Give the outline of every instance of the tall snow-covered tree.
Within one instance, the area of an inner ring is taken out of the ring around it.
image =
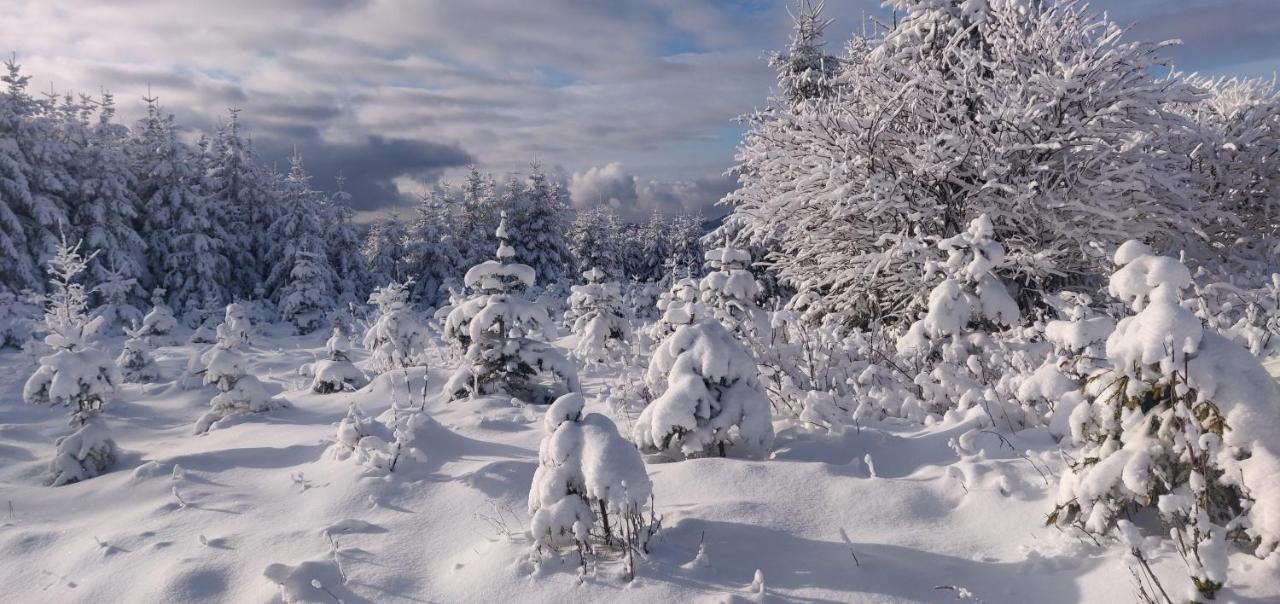
[[[228,284],[230,267],[223,247],[229,239],[223,224],[216,220],[208,199],[201,191],[202,165],[189,147],[178,140],[173,114],[164,114],[156,98],[146,98],[147,112],[134,128],[129,149],[134,173],[137,178],[136,189],[141,205],[141,231],[147,243],[148,266],[155,284],[167,291],[167,305],[181,313],[189,313],[210,299],[221,303],[229,297]]]
[[[409,277],[406,259],[406,246],[407,234],[403,223],[397,217],[393,216],[374,221],[370,226],[363,245],[362,251],[370,278],[375,287],[381,287],[393,282],[404,283]]]
[[[506,209],[516,260],[529,266],[548,283],[557,283],[564,277],[572,274],[573,258],[565,237],[569,230],[570,214],[564,195],[559,184],[549,182],[539,166],[534,165],[523,186],[509,184],[510,205]]]
[[[351,205],[351,196],[344,188],[345,177],[338,176],[335,191],[323,204],[324,228],[323,239],[328,249],[328,261],[335,275],[335,290],[338,304],[343,306],[362,301],[373,285],[370,281],[365,258],[361,251],[362,243],[358,227],[353,221],[354,211]]]
[[[578,266],[585,269],[596,268],[610,275],[622,274],[623,267],[623,257],[620,238],[623,225],[617,212],[605,206],[595,206],[578,212],[570,226],[568,237],[570,247]],[[637,242],[627,242],[632,245]]]
[[[492,256],[497,246],[497,242],[492,236],[498,225],[501,205],[497,191],[497,187],[492,175],[481,174],[475,166],[471,166],[461,186],[462,206],[458,236],[460,248],[467,251],[468,255],[464,260],[469,266],[478,263]]]
[[[408,269],[415,281],[418,302],[433,307],[448,299],[448,293],[445,288],[450,283],[456,283],[456,275],[462,270],[464,259],[456,234],[459,230],[453,192],[446,183],[432,189],[420,198],[416,208],[417,215],[408,232],[406,250]]]
[[[0,258],[8,269],[0,272],[0,286],[17,292],[23,290],[44,291],[46,285],[40,267],[56,251],[62,234],[67,234],[69,219],[64,197],[74,184],[67,170],[70,157],[69,148],[56,133],[50,100],[33,98],[27,91],[29,76],[23,75],[18,64],[10,60],[5,62],[5,74],[0,77],[6,88],[0,99],[0,202]]]
[[[824,30],[834,21],[823,16],[824,2],[820,1],[815,4],[812,0],[796,0],[794,8],[789,8],[794,24],[794,30],[786,52],[774,53],[768,62],[777,72],[777,83],[789,108],[797,109],[807,101],[826,99],[832,97],[835,77],[838,73],[840,60],[825,52]]]
[[[725,199],[735,207],[727,226],[775,251],[770,261],[790,284],[823,294],[842,308],[856,309],[865,320],[906,315],[924,302],[919,283],[925,261],[937,257],[933,241],[956,235],[979,214],[988,213],[1009,249],[1007,272],[1018,288],[1044,289],[1097,278],[1106,262],[1105,248],[1133,235],[1167,242],[1195,235],[1195,223],[1204,217],[1188,198],[1183,160],[1163,148],[1164,135],[1190,126],[1174,109],[1179,103],[1196,101],[1194,88],[1154,74],[1159,44],[1124,41],[1121,26],[1090,14],[1083,4],[1017,0],[999,3],[890,1],[899,16],[887,32],[863,44],[851,44],[834,80],[838,93],[823,101],[766,110],[748,118],[751,127],[737,156],[740,188]]]
[[[301,333],[309,333],[321,326],[326,311],[334,306],[336,277],[330,263],[324,239],[326,228],[322,193],[311,188],[311,178],[304,167],[301,155],[295,152],[291,160],[290,172],[281,180],[278,187],[280,212],[267,231],[267,262],[271,269],[264,284],[265,291],[278,306],[283,319],[292,322]]]
[[[267,263],[269,241],[266,232],[277,216],[276,204],[271,193],[269,180],[258,165],[249,140],[242,136],[240,129],[239,110],[232,109],[227,123],[222,126],[210,143],[206,154],[207,170],[204,183],[205,192],[217,214],[215,220],[220,221],[229,235],[226,251],[232,268],[230,283],[237,298],[254,298],[262,293],[258,289],[266,278],[270,268]]]

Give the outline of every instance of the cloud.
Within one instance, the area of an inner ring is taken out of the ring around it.
[[[733,179],[726,176],[671,181],[653,180],[641,180],[628,172],[620,162],[614,162],[572,174],[569,180],[568,189],[573,206],[583,208],[601,204],[612,206],[626,219],[639,221],[655,210],[670,214],[681,212],[701,212],[709,216],[721,214],[725,211],[714,204],[735,187]]]

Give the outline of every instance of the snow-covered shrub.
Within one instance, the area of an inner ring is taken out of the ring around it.
[[[710,316],[710,310],[701,302],[698,281],[690,277],[673,282],[669,290],[659,295],[656,305],[660,317],[647,330],[648,337],[652,344],[660,343],[676,331],[679,326],[686,325]]]
[[[466,350],[463,363],[444,385],[443,392],[452,399],[504,392],[530,402],[550,402],[556,395],[579,390],[576,367],[547,341],[557,334],[545,308],[524,299],[519,292],[533,285],[536,272],[527,265],[509,262],[513,255],[504,215],[495,234],[500,242],[495,259],[475,265],[465,273],[464,283],[473,292],[469,298],[452,309],[446,318],[443,333],[455,347]],[[561,383],[549,386],[535,382],[538,375],[553,374]]]
[[[768,317],[755,302],[761,291],[760,286],[750,271],[751,257],[747,250],[729,247],[706,250],[705,259],[708,272],[699,283],[700,298],[710,311],[711,316],[722,323],[731,333],[747,346],[753,347],[768,338]]]
[[[1251,353],[1216,333],[1204,330],[1198,317],[1181,305],[1183,292],[1193,284],[1189,270],[1174,258],[1152,255],[1149,247],[1132,240],[1119,247],[1114,258],[1117,268],[1110,281],[1109,292],[1129,305],[1134,314],[1121,320],[1106,341],[1106,357],[1112,368],[1098,371],[1088,380],[1087,401],[1078,405],[1069,417],[1073,440],[1083,448],[1061,479],[1052,523],[1072,524],[1092,533],[1107,533],[1133,508],[1154,508],[1170,528],[1199,595],[1211,598],[1226,580],[1226,540],[1247,542],[1258,556],[1267,556],[1280,544],[1280,509],[1274,504],[1280,497],[1280,450],[1280,389]]]
[[[369,367],[378,373],[413,366],[425,365],[428,330],[417,318],[410,304],[409,298],[411,283],[393,282],[384,287],[376,288],[370,296],[369,303],[376,307],[377,317],[364,336],[364,346],[370,353]]]
[[[165,336],[177,327],[177,321],[169,307],[164,302],[165,290],[158,288],[153,291],[151,299],[153,307],[142,319],[141,325],[136,327],[131,334],[134,337],[142,337]]]
[[[48,334],[43,341],[55,352],[41,358],[38,369],[25,383],[22,396],[27,403],[71,407],[72,434],[57,439],[55,457],[50,463],[51,484],[57,486],[91,478],[102,473],[115,461],[116,447],[100,414],[106,399],[116,388],[119,378],[116,368],[109,357],[93,345],[106,320],[102,315],[90,319],[88,315],[88,290],[76,281],[88,266],[88,260],[79,254],[79,244],[73,247],[63,241],[49,267],[50,281],[44,320]]]
[[[120,354],[115,361],[116,365],[125,381],[137,383],[151,382],[159,379],[160,375],[159,369],[151,355],[153,347],[147,338],[138,335],[141,328],[127,332],[130,337],[126,341]]]
[[[1057,304],[1062,319],[1048,322],[1044,330],[1044,338],[1054,347],[1036,369],[1018,380],[1015,396],[1025,404],[1034,406],[1047,405],[1047,410],[1040,411],[1040,415],[1049,417],[1049,429],[1056,436],[1061,437],[1070,434],[1068,421],[1074,408],[1083,400],[1082,388],[1087,378],[1096,371],[1105,352],[1099,346],[1114,329],[1115,323],[1110,317],[1094,313],[1088,305],[1093,301],[1089,295],[1073,292],[1062,292],[1052,298]]]
[[[409,458],[421,460],[426,457],[415,444],[419,430],[432,420],[423,412],[417,408],[403,409],[393,402],[392,406],[378,418],[369,418],[354,402],[349,408],[347,416],[337,424],[335,443],[327,450],[330,457],[342,461],[350,459],[373,470],[393,473],[403,459]]]
[[[203,384],[215,386],[219,392],[210,402],[212,409],[199,418],[195,427],[195,434],[204,434],[217,422],[225,418],[247,412],[262,412],[271,408],[272,402],[260,381],[254,376],[247,373],[242,348],[248,344],[250,325],[247,310],[239,302],[227,305],[224,323],[218,327],[217,343],[201,357],[204,363]]]
[[[564,548],[576,548],[586,566],[586,555],[604,547],[625,552],[628,576],[634,576],[633,553],[647,553],[649,539],[657,528],[652,512],[646,520],[644,509],[650,505],[652,486],[639,451],[620,435],[614,423],[602,414],[584,413],[584,399],[580,393],[569,393],[558,398],[548,409],[544,420],[547,432],[539,447],[539,465],[534,474],[528,498],[535,555],[558,551]]]
[[[633,431],[633,439],[642,451],[680,458],[732,455],[753,458],[766,458],[771,451],[774,435],[769,401],[759,383],[755,360],[718,321],[707,319],[688,325],[681,326],[655,349],[646,374],[646,380],[657,397],[641,412]]]
[[[305,367],[303,372],[313,377],[311,388],[313,392],[321,394],[358,390],[368,382],[365,376],[350,360],[350,340],[336,327],[326,343],[327,357]]]
[[[1005,262],[1005,247],[993,240],[994,226],[985,214],[973,220],[964,232],[939,242],[938,247],[949,254],[942,266],[930,266],[925,272],[942,271],[944,278],[929,294],[927,311],[897,340],[899,355],[913,358],[927,369],[914,379],[931,413],[941,413],[953,408],[963,410],[978,404],[989,410],[995,406],[999,412],[992,412],[993,419],[998,415],[1013,430],[1035,420],[1018,405],[988,387],[1007,371],[1008,353],[990,333],[999,329],[1014,326],[1020,318],[1020,311],[1005,286],[993,271]]]
[[[575,354],[581,361],[599,363],[618,358],[626,351],[631,334],[630,325],[623,312],[620,288],[617,283],[604,281],[605,273],[596,267],[583,273],[587,283],[573,286],[568,301],[570,307],[565,316],[571,330],[578,338]]]

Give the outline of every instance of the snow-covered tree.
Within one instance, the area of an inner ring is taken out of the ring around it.
[[[367,381],[363,373],[350,360],[350,339],[336,327],[326,343],[327,358],[318,361],[303,368],[303,374],[313,376],[311,388],[312,392],[323,394],[357,390],[365,386]]]
[[[413,366],[425,365],[428,330],[418,319],[409,302],[411,283],[392,282],[385,287],[375,288],[368,301],[375,306],[378,315],[364,336],[364,346],[370,353],[369,366],[377,373]]]
[[[129,330],[129,337],[126,341],[121,352],[115,360],[116,366],[124,380],[128,382],[141,383],[151,382],[159,379],[160,373],[159,369],[151,355],[153,347],[146,337],[139,334],[137,330]]]
[[[1241,541],[1263,558],[1280,546],[1280,514],[1273,503],[1280,494],[1280,431],[1275,420],[1275,406],[1280,389],[1250,352],[1202,326],[1200,319],[1181,305],[1183,292],[1192,285],[1190,271],[1176,259],[1153,255],[1149,246],[1132,240],[1119,247],[1113,259],[1118,268],[1110,279],[1110,293],[1129,305],[1134,314],[1121,320],[1106,341],[1106,359],[1112,367],[1095,373],[1088,382],[1087,401],[1076,406],[1069,419],[1073,440],[1083,447],[1060,480],[1056,508],[1049,521],[1097,533],[1108,532],[1134,508],[1154,508],[1170,530],[1199,595],[1211,599],[1227,580],[1227,541]]]
[[[577,264],[585,270],[591,268],[599,269],[610,275],[622,275],[624,267],[622,245],[633,246],[640,241],[635,240],[623,241],[621,237],[623,227],[620,218],[614,210],[605,206],[595,206],[578,212],[571,225],[568,234],[569,244]]]
[[[465,361],[443,387],[444,394],[454,399],[504,392],[530,402],[545,403],[565,391],[579,391],[576,367],[548,342],[556,333],[545,308],[523,298],[519,292],[535,284],[536,273],[530,266],[511,262],[515,252],[504,214],[495,233],[500,243],[494,259],[474,266],[464,275],[464,283],[472,292],[468,299],[454,307],[445,319],[444,336],[465,352]],[[549,387],[536,381],[539,375],[550,373],[563,384]]]
[[[747,250],[731,247],[724,247],[705,251],[707,273],[699,283],[701,299],[710,311],[711,316],[720,322],[749,349],[759,345],[768,339],[769,324],[767,317],[756,301],[761,292],[759,285],[750,271],[751,257]]]
[[[585,567],[587,554],[603,548],[624,551],[628,576],[634,577],[634,554],[648,552],[648,540],[657,526],[652,514],[646,519],[644,514],[652,496],[652,486],[639,451],[620,435],[614,423],[604,415],[584,412],[584,399],[580,393],[568,393],[555,400],[548,409],[544,420],[547,433],[539,447],[539,464],[534,474],[528,498],[528,508],[532,517],[531,530],[537,559],[546,554],[557,554],[564,548],[575,548],[582,558],[580,562]]]
[[[215,386],[219,392],[210,402],[212,409],[199,418],[195,427],[195,434],[203,434],[223,419],[248,412],[261,412],[269,410],[273,404],[263,385],[255,376],[248,374],[242,349],[249,343],[251,324],[246,306],[234,302],[226,307],[224,322],[217,328],[217,340],[214,347],[201,356],[205,366],[203,373],[203,384]]]
[[[700,275],[704,256],[701,240],[705,233],[703,225],[703,216],[699,213],[681,212],[675,216],[667,226],[665,237],[666,261],[667,272],[677,278],[695,278]]]
[[[102,473],[116,460],[116,446],[101,416],[101,410],[119,382],[119,376],[110,358],[95,346],[95,339],[106,321],[101,317],[90,319],[87,312],[89,289],[77,281],[88,269],[89,260],[79,253],[80,245],[71,246],[63,242],[49,265],[50,282],[44,321],[48,333],[44,342],[55,351],[41,358],[38,369],[25,383],[22,396],[27,403],[71,407],[72,434],[57,439],[55,458],[50,462],[51,484],[56,486],[91,478]]]
[[[126,276],[124,272],[113,266],[104,268],[103,275],[96,288],[100,303],[94,311],[93,315],[103,317],[106,327],[116,327],[134,324],[144,316],[132,301],[136,298],[134,294],[138,287],[137,279]]]
[[[418,299],[426,306],[437,307],[447,296],[447,284],[456,283],[456,275],[462,270],[464,259],[455,234],[460,230],[454,210],[453,192],[445,184],[432,189],[421,197],[416,208],[417,216],[407,235],[406,253],[409,273],[414,276]]]
[[[153,290],[151,298],[152,308],[142,319],[141,324],[134,329],[134,337],[141,337],[166,336],[177,327],[177,322],[171,310],[165,303],[165,297],[166,291],[162,288],[157,288]]]
[[[771,453],[774,437],[770,403],[759,382],[755,360],[718,321],[707,319],[680,326],[654,350],[645,378],[656,397],[642,412],[633,428],[633,439],[642,451],[684,459],[709,456],[738,456],[761,459]]]
[[[620,357],[627,349],[631,335],[630,325],[622,308],[621,292],[617,283],[604,281],[606,273],[598,268],[593,268],[583,273],[586,284],[572,286],[568,302],[570,307],[565,316],[566,321],[578,339],[574,354],[582,361],[599,363]]]
[[[221,303],[230,296],[227,287],[230,267],[223,249],[230,238],[221,221],[216,220],[212,201],[202,193],[202,164],[188,146],[179,141],[173,114],[164,114],[156,98],[146,98],[147,114],[134,128],[128,149],[133,170],[137,178],[136,189],[141,206],[141,233],[147,244],[147,264],[154,283],[167,290],[169,306],[181,312],[210,298]]]
[[[23,75],[18,64],[11,60],[4,62],[6,72],[0,79],[7,86],[0,98],[0,202],[0,260],[7,269],[0,272],[0,287],[15,292],[27,290],[43,292],[46,284],[40,268],[57,248],[69,222],[66,204],[62,200],[74,183],[67,169],[71,152],[61,137],[56,135],[55,121],[50,117],[50,101],[33,99],[27,91],[30,76]]]
[[[810,0],[796,0],[794,10],[789,9],[794,23],[794,30],[786,52],[773,54],[768,62],[777,72],[777,83],[788,105],[796,110],[808,101],[829,99],[833,93],[833,82],[839,71],[840,59],[825,53],[823,35],[825,28],[834,21],[823,16],[824,1],[815,3]]]
[[[322,238],[328,250],[328,262],[334,274],[334,287],[337,305],[341,307],[364,300],[372,285],[368,273],[358,226],[353,222],[354,210],[351,205],[351,196],[344,188],[345,178],[339,175],[336,180],[336,191],[323,203],[324,231]]]
[[[892,0],[897,19],[881,35],[852,45],[831,82],[836,94],[795,109],[784,99],[747,119],[751,127],[737,156],[740,187],[724,200],[735,208],[724,227],[774,251],[768,261],[787,283],[822,294],[836,307],[854,310],[863,325],[886,316],[900,320],[924,303],[919,286],[922,266],[938,254],[929,242],[960,234],[971,219],[985,213],[995,222],[997,237],[1009,246],[1006,271],[1011,282],[1045,292],[1093,280],[1105,271],[1105,248],[1134,235],[1168,241],[1200,238],[1194,224],[1216,212],[1191,200],[1184,158],[1168,151],[1165,135],[1189,126],[1175,108],[1198,97],[1193,86],[1155,74],[1159,44],[1124,41],[1121,26],[1089,13],[1086,4],[1024,0],[1001,2],[930,2]]]
[[[479,173],[475,166],[470,166],[461,187],[462,209],[457,237],[459,248],[468,254],[464,259],[468,265],[474,265],[492,256],[496,249],[497,241],[492,237],[499,223],[501,207],[493,176]]]
[[[516,260],[531,267],[547,283],[559,283],[563,277],[572,274],[573,258],[566,238],[570,225],[569,209],[559,183],[550,183],[538,166],[534,165],[523,186],[508,192],[511,198],[506,209],[509,229]],[[515,187],[514,182],[509,188]]]
[[[270,181],[258,165],[256,157],[249,142],[240,131],[239,110],[232,109],[228,120],[211,140],[205,158],[207,169],[203,184],[204,191],[215,214],[213,220],[222,225],[229,236],[223,249],[231,267],[230,284],[234,297],[246,299],[260,297],[259,289],[272,267],[266,262],[270,242],[267,236],[268,229],[277,217],[277,205],[271,193]]]
[[[294,324],[299,333],[309,333],[321,326],[326,312],[334,306],[336,276],[329,262],[328,251],[324,240],[325,228],[321,193],[310,188],[310,176],[303,165],[301,155],[295,152],[291,160],[290,171],[280,184],[279,197],[279,213],[267,231],[266,258],[271,267],[263,286],[279,307],[281,318]]]
[[[112,94],[104,92],[99,102],[83,96],[79,102],[80,110],[63,114],[61,132],[74,151],[69,166],[77,185],[65,196],[70,209],[68,226],[88,247],[98,251],[89,263],[88,274],[96,283],[113,286],[97,291],[98,303],[104,303],[107,295],[115,296],[114,304],[132,306],[145,300],[146,290],[140,286],[149,279],[145,263],[145,243],[134,227],[140,205],[135,192],[136,182],[124,149],[128,128],[114,122],[115,109]],[[96,106],[98,113],[97,123],[88,123],[90,112]]]
[[[377,284],[394,282],[401,283],[408,281],[409,273],[406,260],[407,256],[406,242],[407,234],[403,223],[395,216],[375,221],[370,226],[362,250],[371,282]]]

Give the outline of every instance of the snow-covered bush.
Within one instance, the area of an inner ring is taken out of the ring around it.
[[[393,472],[405,458],[423,460],[426,456],[415,444],[420,429],[432,420],[418,408],[404,409],[393,402],[392,406],[378,418],[370,418],[354,403],[349,407],[348,414],[337,426],[335,442],[328,450],[328,456],[341,461],[351,459],[364,466],[380,472]]]
[[[535,271],[527,265],[508,262],[515,254],[506,230],[505,214],[495,234],[500,242],[495,259],[475,265],[465,273],[464,283],[473,292],[469,298],[452,309],[446,318],[443,332],[456,348],[465,349],[464,362],[445,384],[443,391],[450,400],[503,392],[530,402],[549,402],[562,393],[580,390],[576,367],[547,341],[557,335],[545,308],[524,299],[519,292],[535,283]],[[536,377],[550,373],[561,383],[548,385],[535,382]]]
[[[1181,305],[1183,292],[1193,284],[1189,270],[1176,259],[1153,255],[1149,247],[1132,240],[1119,247],[1114,258],[1117,268],[1110,281],[1110,293],[1129,305],[1134,314],[1121,320],[1106,341],[1106,357],[1112,368],[1096,372],[1089,380],[1087,400],[1076,407],[1069,418],[1073,440],[1083,448],[1060,480],[1057,505],[1049,520],[1099,534],[1109,531],[1134,508],[1153,508],[1170,528],[1199,595],[1211,598],[1226,580],[1226,541],[1245,541],[1258,556],[1268,556],[1280,543],[1280,509],[1274,504],[1280,497],[1280,413],[1280,389],[1251,353],[1216,333],[1204,330],[1198,317]]]
[[[88,266],[88,260],[79,254],[79,244],[73,247],[64,241],[49,265],[50,280],[44,320],[48,334],[43,341],[55,352],[41,358],[38,369],[25,383],[22,396],[27,403],[71,407],[72,434],[57,439],[55,457],[50,463],[51,483],[54,487],[98,476],[116,461],[116,447],[100,414],[107,397],[115,391],[119,376],[110,358],[93,345],[106,320],[103,316],[88,318],[88,290],[77,280]]]
[[[1110,317],[1094,313],[1088,305],[1093,301],[1089,295],[1073,292],[1062,292],[1052,298],[1057,304],[1062,319],[1048,322],[1044,330],[1044,337],[1053,347],[1044,360],[1032,373],[1021,377],[1016,388],[1017,398],[1025,404],[1035,406],[1044,405],[1049,408],[1039,413],[1049,417],[1049,429],[1057,438],[1070,434],[1069,419],[1073,410],[1083,399],[1082,388],[1089,376],[1097,370],[1104,353],[1100,345],[1114,329],[1115,323]]]
[[[926,274],[941,270],[944,278],[929,294],[927,311],[897,341],[899,354],[914,359],[927,370],[914,379],[931,413],[941,413],[953,408],[963,410],[978,404],[989,410],[994,406],[993,419],[998,415],[1012,430],[1035,421],[1034,414],[1025,414],[1021,405],[988,388],[1007,372],[1008,352],[990,333],[1016,325],[1020,317],[1019,308],[1000,279],[992,272],[1005,263],[1005,247],[993,240],[994,226],[985,214],[973,220],[964,232],[939,242],[938,247],[949,254],[944,264],[926,267]]]
[[[660,343],[676,331],[679,326],[686,325],[710,316],[710,310],[701,302],[698,281],[690,277],[673,282],[669,290],[659,295],[655,306],[660,313],[658,318],[647,330],[648,337],[652,344]]]
[[[153,347],[147,338],[138,335],[140,329],[128,331],[130,337],[126,341],[120,354],[115,361],[116,365],[125,381],[139,383],[151,382],[159,379],[160,375],[159,369],[151,355]]]
[[[602,548],[624,551],[628,576],[634,576],[633,553],[647,553],[649,539],[658,526],[651,508],[652,486],[639,451],[620,435],[614,423],[602,414],[584,413],[584,399],[580,393],[569,393],[558,398],[548,409],[544,420],[547,432],[539,447],[539,465],[534,474],[528,498],[528,508],[532,517],[531,532],[535,546],[535,556],[575,547],[585,568],[587,554]],[[649,518],[644,516],[649,506]]]
[[[425,364],[428,330],[417,318],[410,305],[409,298],[411,283],[393,282],[384,287],[376,288],[370,296],[369,303],[376,307],[377,317],[364,336],[364,346],[370,353],[370,368],[379,373],[395,369]]]
[[[751,257],[747,250],[731,247],[724,247],[705,251],[705,259],[708,272],[699,283],[700,296],[712,316],[719,321],[736,337],[747,346],[753,348],[768,337],[769,324],[767,317],[755,301],[761,292],[760,286],[750,271]]]
[[[224,323],[218,327],[217,341],[212,349],[201,356],[204,363],[203,384],[215,386],[219,392],[210,402],[212,409],[199,418],[195,427],[195,434],[204,434],[218,422],[228,417],[248,412],[262,412],[270,409],[273,404],[262,383],[254,376],[247,373],[242,348],[248,344],[250,325],[246,308],[238,302],[227,306]]]
[[[581,361],[599,363],[618,358],[626,351],[631,334],[630,325],[623,312],[620,288],[615,282],[604,282],[605,273],[596,267],[583,273],[587,283],[573,286],[568,301],[570,307],[565,316],[571,330],[578,338],[574,353]]]
[[[177,327],[177,321],[171,310],[164,302],[165,290],[158,288],[153,291],[151,299],[153,307],[142,319],[141,325],[135,328],[131,335],[135,337],[142,337],[165,336]]]
[[[633,439],[642,451],[678,458],[731,455],[752,458],[766,458],[771,451],[774,435],[769,401],[759,383],[755,361],[742,346],[718,321],[708,319],[680,327],[654,350],[645,378],[656,397],[642,412],[633,429]]]
[[[358,390],[368,382],[365,376],[350,360],[350,340],[336,327],[326,343],[327,358],[303,367],[303,374],[313,376],[311,388],[313,392],[321,394]]]

